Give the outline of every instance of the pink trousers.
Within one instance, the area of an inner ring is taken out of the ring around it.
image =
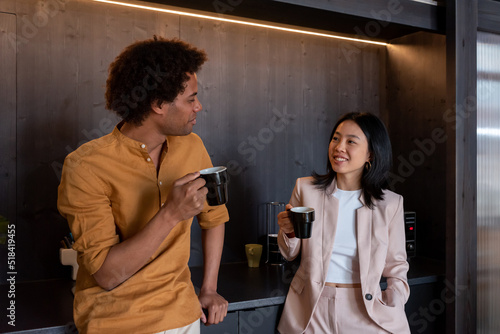
[[[313,314],[310,322],[304,333],[309,334],[323,334],[327,333],[332,334],[386,334],[389,333],[372,321],[366,311],[363,300],[363,297],[360,288],[338,288],[329,286],[325,286],[319,301]]]

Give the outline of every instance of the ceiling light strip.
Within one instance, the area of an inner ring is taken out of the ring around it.
[[[192,17],[205,19],[225,22],[239,24],[247,25],[251,26],[283,31],[303,34],[324,37],[365,43],[386,46],[387,43],[347,37],[323,33],[311,31],[289,28],[258,23],[226,18],[186,12],[170,9],[140,5],[135,3],[131,3],[109,0],[92,0],[98,2],[112,4],[124,6],[141,9],[156,11],[173,14]]]

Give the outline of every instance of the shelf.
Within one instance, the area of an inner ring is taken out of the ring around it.
[[[356,1],[334,0],[327,1],[309,0],[273,0],[269,1],[247,0],[217,0],[213,1],[197,0],[192,1],[178,0],[150,0],[148,1],[137,1],[141,3],[154,3],[166,6],[173,6],[202,12],[209,15],[222,17],[241,18],[266,22],[338,33],[354,37],[386,41],[419,31],[426,31],[444,34],[445,30],[445,7],[411,0],[369,1]]]

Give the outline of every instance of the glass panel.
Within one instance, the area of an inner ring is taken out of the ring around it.
[[[478,333],[500,333],[500,318],[497,313],[500,308],[500,170],[500,61],[500,35],[478,32],[477,57],[478,78],[477,87],[478,104],[477,131],[477,174],[477,192],[478,196],[477,219],[478,224],[477,235],[478,260],[477,271],[477,299],[478,310],[477,319]]]

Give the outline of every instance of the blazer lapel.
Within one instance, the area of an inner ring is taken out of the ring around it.
[[[371,245],[372,223],[372,210],[365,206],[363,200],[361,199],[363,203],[363,207],[356,210],[356,221],[357,239],[358,251],[360,270],[360,276],[361,282],[366,281],[370,266],[371,254]]]
[[[336,190],[336,184],[335,179],[329,189],[325,192],[323,192],[323,213],[324,213],[322,221],[323,226],[322,233],[323,231],[322,240],[322,248],[323,278],[325,279],[327,275],[327,272],[330,261],[333,248],[333,244],[335,236],[337,224],[339,207],[339,202],[337,198],[332,195]]]

